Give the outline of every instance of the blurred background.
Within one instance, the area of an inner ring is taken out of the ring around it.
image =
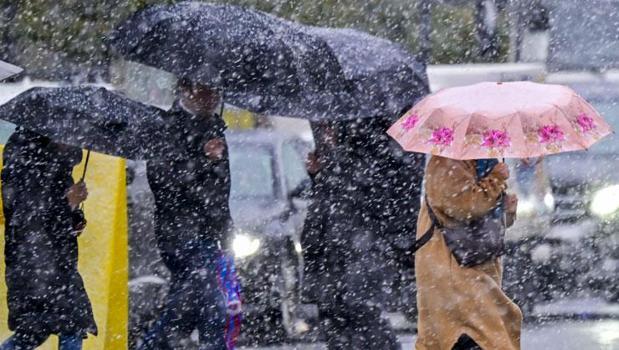
[[[234,0],[213,2],[247,6],[310,25],[355,28],[401,44],[426,64],[431,91],[483,81],[529,80],[569,85],[597,107],[615,129],[619,124],[619,0]],[[613,136],[586,152],[561,155],[532,164],[511,163],[514,174],[512,188],[520,197],[519,222],[508,234],[509,252],[505,259],[505,288],[523,310],[526,318],[523,349],[619,349],[619,174],[619,140]],[[290,192],[307,179],[304,162],[306,153],[314,146],[308,122],[283,116],[262,116],[227,106],[224,115],[230,128],[231,162],[233,183],[232,204],[235,220],[240,223],[233,245],[246,286],[248,313],[243,342],[249,346],[293,344],[295,348],[312,348],[311,343],[321,342],[314,328],[315,308],[304,303],[298,291],[303,280],[300,235],[307,204],[303,199],[289,197]],[[138,100],[166,108],[173,102],[174,76],[148,67],[115,59],[103,44],[104,34],[133,12],[148,5],[174,1],[128,0],[0,0],[0,59],[26,68],[22,75],[0,84],[0,103],[35,85],[55,86],[90,82],[116,89]],[[130,318],[129,344],[153,318],[165,292],[167,272],[160,262],[152,234],[152,199],[141,162],[128,162]],[[399,330],[404,347],[411,347],[414,340],[416,315],[413,270],[403,267],[398,273],[394,287],[400,295],[389,302],[385,317]],[[13,131],[11,125],[1,124],[0,143]],[[179,340],[184,348],[191,348],[191,340]]]

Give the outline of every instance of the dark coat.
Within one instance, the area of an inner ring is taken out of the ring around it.
[[[355,255],[352,247],[356,217],[353,217],[354,199],[350,179],[347,173],[343,156],[344,148],[336,147],[329,150],[321,149],[323,167],[319,173],[312,177],[312,184],[311,199],[301,236],[304,255],[306,273],[304,291],[309,299],[324,304],[334,302],[341,302],[341,296],[346,294],[350,287],[345,279],[352,276],[347,272]]]
[[[347,302],[354,303],[370,299],[380,302],[386,296],[381,292],[387,289],[403,263],[409,268],[413,260],[402,252],[410,248],[414,240],[409,231],[415,228],[420,199],[421,183],[423,177],[424,159],[422,155],[410,155],[400,152],[398,146],[393,144],[385,133],[388,123],[364,121],[362,126],[345,125],[346,131],[340,136],[339,145],[322,155],[329,158],[327,164],[314,179],[312,197],[302,235],[306,271],[307,291],[311,299],[328,300],[338,303],[342,300],[332,300],[335,295]]]
[[[349,137],[351,170],[356,189],[357,212],[364,217],[364,222],[373,223],[376,234],[386,240],[390,247],[399,251],[398,256],[405,255],[404,250],[409,254],[415,239],[410,235],[411,230],[415,230],[421,199],[421,192],[423,176],[425,168],[425,155],[406,152],[392,139],[387,135],[386,131],[391,125],[390,121],[384,118],[374,118],[351,128],[353,131]]]
[[[71,210],[66,198],[66,193],[73,184],[72,173],[73,167],[81,161],[81,150],[73,148],[62,148],[43,137],[25,130],[18,130],[9,139],[5,147],[3,156],[2,185],[3,207],[5,219],[5,255],[10,329],[31,329],[52,334],[96,334],[96,327],[90,303],[81,277],[78,271],[78,249],[77,234],[74,229],[79,224],[80,212]]]
[[[230,184],[230,170],[227,143],[223,159],[216,161],[208,159],[202,147],[210,140],[216,138],[224,138],[225,124],[221,117],[215,115],[206,119],[197,117],[187,112],[176,104],[167,115],[170,140],[179,140],[185,150],[179,153],[187,156],[149,161],[147,167],[148,180],[155,199],[155,232],[164,263],[173,272],[189,271],[204,265],[206,261],[201,255],[203,244],[212,244],[225,239],[232,222],[229,206]]]

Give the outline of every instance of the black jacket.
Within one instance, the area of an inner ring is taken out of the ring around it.
[[[213,138],[224,138],[225,124],[221,117],[215,115],[207,119],[197,117],[187,112],[177,104],[168,113],[167,127],[171,139],[178,142],[185,156],[149,161],[147,167],[148,180],[155,199],[155,233],[164,262],[171,271],[176,272],[190,270],[203,264],[200,254],[202,244],[217,242],[225,239],[232,222],[229,206],[230,184],[230,172],[227,143],[223,159],[216,161],[208,159],[202,147]]]
[[[73,167],[81,161],[81,150],[74,148],[64,149],[41,136],[25,130],[18,130],[9,139],[5,147],[3,156],[2,185],[3,207],[5,219],[5,256],[10,328],[33,329],[51,334],[67,333],[76,334],[97,333],[90,303],[77,267],[78,255],[77,234],[74,229],[78,223],[79,212],[71,209],[67,201],[66,192],[74,183],[71,175]]]
[[[342,302],[354,303],[370,299],[380,301],[385,297],[382,293],[384,286],[390,284],[403,263],[410,265],[412,255],[404,253],[414,241],[414,237],[424,163],[423,155],[404,154],[385,134],[387,124],[366,121],[360,126],[346,125],[346,132],[340,137],[339,144],[327,153],[323,150],[323,157],[328,159],[327,164],[315,178],[312,196],[302,235],[306,270],[307,291],[310,298],[325,302]]]
[[[420,204],[421,189],[425,165],[425,156],[421,154],[405,152],[386,132],[392,122],[383,118],[375,118],[356,126],[349,138],[349,154],[348,158],[351,165],[349,173],[353,176],[352,180],[357,188],[356,195],[357,210],[364,218],[364,222],[370,222],[376,225],[375,230],[395,247],[402,249],[411,247],[414,241],[414,235]]]

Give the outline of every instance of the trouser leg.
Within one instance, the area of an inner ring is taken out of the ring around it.
[[[337,305],[322,305],[319,309],[321,321],[321,326],[327,340],[328,350],[345,349],[354,349],[361,348],[368,349],[395,350],[400,348],[396,335],[386,319],[382,319],[380,308],[361,303],[352,305],[344,303]]]
[[[0,350],[33,350],[44,343],[50,335],[46,332],[35,332],[28,330],[17,328],[14,334],[6,340],[0,346]]]
[[[217,278],[217,271],[215,265],[211,268],[204,268],[199,270],[193,277],[194,293],[197,304],[198,312],[198,317],[197,326],[200,338],[200,350],[217,350],[226,349],[225,335],[226,319],[226,308],[224,295],[219,286]]]
[[[83,338],[81,335],[74,334],[68,335],[61,334],[59,337],[59,347],[58,345],[59,350],[82,350]]]
[[[141,350],[172,350],[172,348],[169,344],[170,333],[174,331],[177,323],[180,318],[178,314],[181,311],[180,306],[180,300],[182,297],[183,291],[181,287],[184,281],[173,277],[163,310],[159,317],[146,333],[141,344],[138,349]]]

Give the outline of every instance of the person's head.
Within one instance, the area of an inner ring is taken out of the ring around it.
[[[197,115],[209,116],[215,113],[221,101],[221,97],[218,91],[204,84],[197,83],[193,82],[186,78],[180,78],[177,84],[176,90],[177,96],[185,107]]]
[[[321,122],[311,122],[312,131],[318,148],[321,152],[333,149],[339,145],[344,141],[344,135],[343,133],[344,129],[339,122],[327,121]]]

